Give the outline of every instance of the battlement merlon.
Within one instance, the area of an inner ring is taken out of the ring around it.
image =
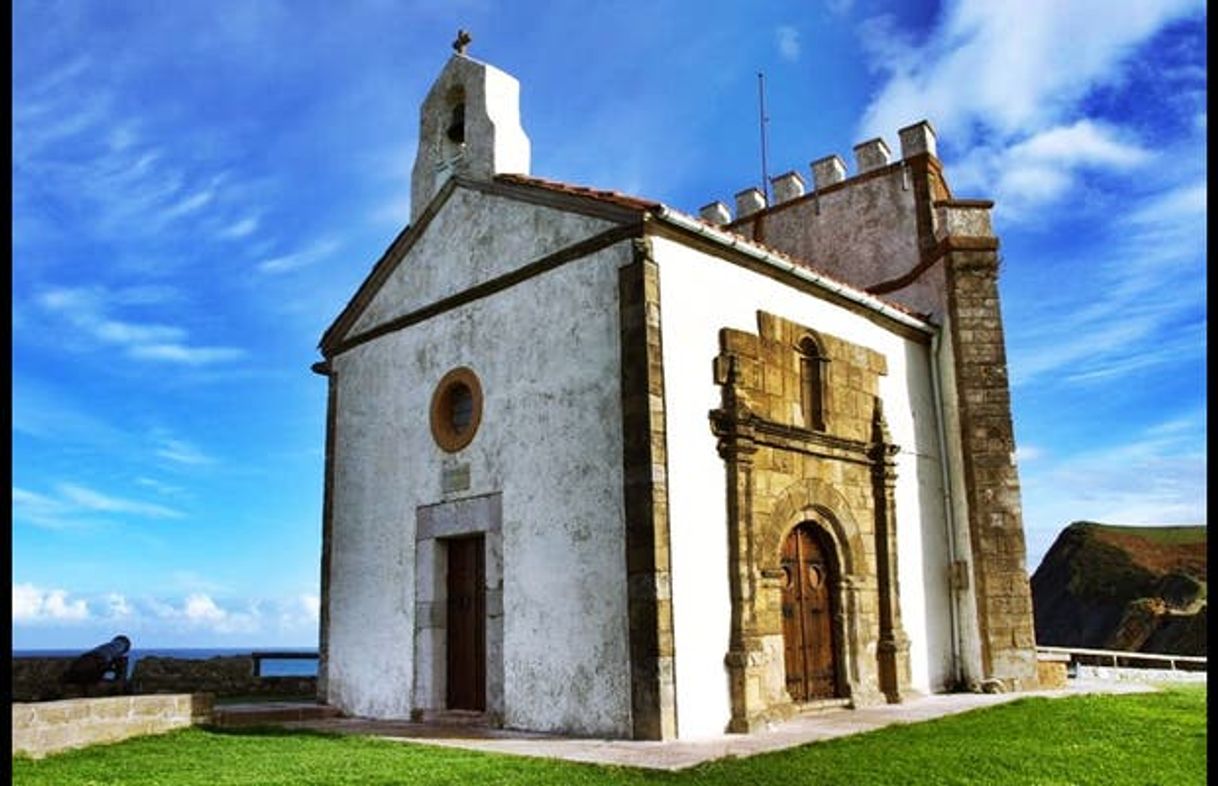
[[[769,205],[756,187],[745,190],[736,195],[736,216],[723,222],[725,209],[714,209],[714,224],[806,261],[823,272],[934,318],[946,312],[946,281],[939,260],[950,247],[997,248],[989,216],[991,201],[954,199],[937,156],[937,136],[931,123],[923,120],[899,129],[900,158],[894,161],[885,140],[876,137],[853,146],[855,172],[849,175],[845,161],[835,154],[815,159],[811,165],[811,190],[803,192],[804,178],[793,171],[773,179],[775,200]]]

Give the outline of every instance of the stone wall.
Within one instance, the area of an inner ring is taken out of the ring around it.
[[[211,720],[212,698],[206,694],[188,695],[128,696],[65,700],[40,703],[16,703],[12,705],[12,750],[14,754],[39,758],[61,751],[101,743],[115,742],[137,736],[162,733],[200,723],[207,723]]]
[[[1026,566],[1026,554],[1004,340],[999,301],[997,240],[991,237],[948,237],[954,248],[945,255],[949,282],[949,311],[953,345],[957,348],[954,373],[967,506],[983,675],[1001,680],[1008,689],[1021,690],[1036,687],[1035,643],[1031,593]]]
[[[47,701],[85,696],[82,687],[63,685],[63,678],[75,657],[29,657],[25,658],[13,658],[11,662],[11,701],[18,702]],[[89,688],[89,696],[113,695],[124,692],[122,684],[107,681]]]
[[[74,658],[12,658],[12,700],[16,702],[35,702],[87,697],[110,696],[126,693],[137,694],[172,694],[206,692],[222,697],[249,696],[290,698],[317,696],[317,677],[307,676],[259,677],[254,675],[253,658],[247,655],[216,657],[204,660],[147,656],[138,660],[127,686],[109,681],[85,688],[64,685],[61,680]]]
[[[154,694],[190,692],[208,692],[220,697],[247,696],[282,697],[316,696],[316,677],[259,677],[254,674],[253,658],[249,656],[219,656],[203,660],[162,657],[144,657],[136,663],[132,677],[132,692],[138,694]]]

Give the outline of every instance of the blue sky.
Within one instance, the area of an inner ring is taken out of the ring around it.
[[[1144,524],[1205,523],[1206,113],[1205,10],[1202,2],[768,2],[546,3],[228,0],[173,3],[18,0],[13,11],[13,646],[85,648],[125,632],[138,647],[316,645],[325,382],[310,372],[318,339],[407,219],[419,104],[447,58],[458,26],[473,32],[470,54],[518,77],[534,175],[652,197],[689,213],[758,183],[757,72],[766,72],[770,174],[807,169],[810,162],[880,134],[897,151],[896,129],[930,118],[956,196],[995,199],[994,222],[1002,241],[1002,292],[1031,571],[1063,525],[1078,519]]]

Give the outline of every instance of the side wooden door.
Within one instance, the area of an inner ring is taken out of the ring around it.
[[[485,711],[485,586],[484,537],[480,536],[452,539],[447,542],[448,559],[447,588],[447,690],[446,702],[448,709]]]

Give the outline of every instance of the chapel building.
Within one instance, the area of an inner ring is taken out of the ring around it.
[[[835,154],[772,180],[773,204],[755,187],[736,194],[734,210],[714,201],[694,217],[656,201],[533,177],[516,79],[459,51],[448,60],[421,106],[410,223],[394,240],[321,340],[317,371],[328,379],[319,698],[350,715],[390,719],[441,719],[464,713],[509,728],[617,738],[671,739],[756,730],[808,707],[871,705],[960,688],[1022,690],[1036,685],[1035,647],[998,288],[999,258],[987,201],[955,199],[948,187],[929,122],[900,128],[897,158],[879,138],[854,146],[854,173]]]

